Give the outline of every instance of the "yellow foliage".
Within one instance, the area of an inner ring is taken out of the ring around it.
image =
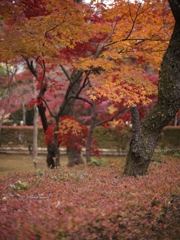
[[[100,84],[96,86],[94,86],[89,90],[87,90],[87,94],[89,94],[90,98],[94,100],[98,98],[99,97],[104,97],[112,101],[113,102],[119,102],[119,104],[122,100],[126,103],[123,104],[128,107],[135,103],[147,104],[151,102],[151,101],[148,97],[148,95],[156,94],[157,92],[157,87],[148,80],[148,78],[146,81],[141,72],[136,71],[130,67],[126,66],[124,66],[124,70],[111,73],[104,73],[99,76],[95,76],[97,78],[93,80],[99,82]],[[102,79],[98,81],[98,79],[103,77],[103,81]]]
[[[79,122],[78,122],[73,119],[69,118],[65,118],[61,121],[60,121],[59,125],[58,134],[63,135],[71,133],[72,134],[77,135],[75,134],[80,134],[82,130],[82,127]]]

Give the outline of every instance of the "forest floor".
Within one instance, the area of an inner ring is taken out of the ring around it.
[[[67,156],[62,156],[61,161],[62,166],[60,168],[51,170],[46,168],[45,155],[39,156],[36,171],[33,165],[32,157],[29,155],[20,155],[0,154],[0,167],[1,171],[0,182],[0,239],[8,239],[27,240],[31,239],[42,240],[50,239],[71,240],[146,240],[180,240],[180,157],[156,155],[150,166],[148,172],[145,176],[129,177],[123,175],[125,159],[118,156],[102,156],[101,160],[94,158],[90,164],[86,164],[70,168],[66,167],[67,160]]]

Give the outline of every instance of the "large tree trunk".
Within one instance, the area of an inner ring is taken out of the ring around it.
[[[67,166],[69,167],[73,167],[75,165],[84,164],[84,161],[81,154],[76,148],[68,147],[67,150],[68,159],[68,163]],[[69,101],[69,102],[66,106],[65,111],[64,109],[63,115],[69,116],[73,116],[74,111],[75,99],[73,99]],[[78,92],[82,78],[81,80],[81,76],[75,85],[73,93],[71,92],[70,94],[76,94]],[[78,71],[73,71],[71,77],[71,79],[76,78]],[[82,3],[82,0],[73,0],[78,3]]]
[[[80,152],[75,148],[69,148],[68,146],[67,151],[68,158],[68,162],[67,166],[69,167],[73,167],[75,165],[84,164],[84,161]]]
[[[162,129],[166,126],[175,115],[180,107],[180,9],[180,5],[177,0],[169,0],[170,5],[175,19],[175,25],[173,33],[167,50],[163,58],[159,75],[158,96],[158,102],[146,117],[145,117],[140,124],[138,117],[137,107],[133,106],[132,109],[132,116],[133,128],[132,139],[130,144],[130,148],[127,156],[125,169],[124,174],[131,176],[142,175],[146,174],[149,165],[158,139]]]
[[[84,162],[81,154],[76,148],[68,147],[67,148],[68,162],[67,166],[69,167],[73,167],[75,165],[84,164]],[[65,108],[61,117],[64,116],[73,116],[74,112],[75,99],[71,99],[67,104]],[[78,92],[81,82],[81,76],[78,81],[76,83],[73,88],[73,91],[70,91],[69,95],[67,96],[70,97],[72,95],[76,94]],[[73,79],[76,78],[79,73],[79,71],[73,71],[71,75],[71,79],[73,83]],[[82,0],[73,0],[78,3],[82,3]]]
[[[68,160],[68,162],[67,166],[72,167],[75,165],[84,164],[84,162],[81,153],[76,148],[68,147],[67,150]],[[73,116],[74,114],[74,110],[75,100],[73,97],[67,104],[63,112],[62,116]],[[75,84],[73,88],[70,92],[68,97],[70,97],[72,95],[76,95],[79,90],[82,79],[80,76],[79,78]],[[79,71],[73,71],[71,75],[72,83],[73,81],[73,79],[75,79],[79,73]]]

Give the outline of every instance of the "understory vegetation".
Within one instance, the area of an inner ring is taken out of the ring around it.
[[[2,240],[40,239],[85,240],[101,239],[105,240],[116,239],[154,239],[173,240],[180,239],[180,162],[179,158],[168,156],[163,156],[161,160],[152,162],[147,175],[136,177],[138,178],[124,176],[122,162],[112,161],[105,162],[98,160],[92,161],[90,165],[80,166],[71,169],[64,167],[52,170],[38,170],[33,173],[22,173],[10,174],[0,178],[0,235]]]

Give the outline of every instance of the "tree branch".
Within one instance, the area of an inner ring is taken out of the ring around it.
[[[61,68],[64,74],[71,83],[71,78],[66,70],[63,65],[60,65]]]
[[[44,97],[40,97],[40,98],[45,104],[50,114],[54,119],[55,117],[55,116],[51,111],[46,101],[44,101],[46,100],[42,98]]]
[[[127,110],[127,108],[123,108],[121,109],[115,114],[110,118],[103,120],[95,124],[94,127],[98,126],[107,122],[115,120],[113,119],[115,118],[121,113]]]
[[[26,63],[28,67],[28,68],[32,74],[36,77],[38,77],[38,75],[35,67],[34,66],[34,62],[32,59],[30,62],[29,58],[23,55],[22,56]]]
[[[110,39],[114,32],[117,24],[118,20],[117,20],[114,25],[113,27],[112,25],[112,30],[111,31],[108,35],[103,41],[102,43],[98,44],[96,51],[94,55],[94,59],[97,59],[102,52],[103,48],[107,45],[105,43]]]
[[[86,81],[88,77],[88,72],[87,74],[83,84],[79,89],[77,93],[75,93],[77,94],[73,93],[73,87],[78,80],[78,76],[81,77],[82,75],[82,71],[80,71],[80,73],[75,79],[72,84],[71,82],[68,88],[65,96],[64,99],[63,103],[62,103],[56,116],[56,118],[59,118],[63,112],[66,106],[71,99],[78,99],[79,94],[80,94],[84,87],[86,87],[87,83],[86,85]],[[73,94],[70,94],[71,93]]]

